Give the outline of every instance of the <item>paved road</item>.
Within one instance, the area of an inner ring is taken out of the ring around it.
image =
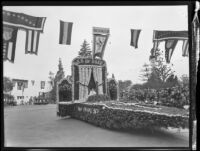
[[[5,135],[5,146],[10,147],[187,147],[189,144],[189,134],[187,129],[179,131],[176,129],[164,130],[160,130],[153,133],[146,131],[134,131],[128,132],[118,131],[114,131],[94,126],[85,122],[73,119],[60,118],[56,116],[56,105],[31,105],[28,106],[5,107],[4,113]]]

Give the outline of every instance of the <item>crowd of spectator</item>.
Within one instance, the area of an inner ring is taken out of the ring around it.
[[[131,89],[128,91],[121,93],[121,99],[126,101],[137,102],[142,102],[147,103],[160,105],[169,106],[180,108],[184,108],[185,105],[189,105],[189,88],[185,86],[177,86],[175,87],[166,88],[158,89]]]

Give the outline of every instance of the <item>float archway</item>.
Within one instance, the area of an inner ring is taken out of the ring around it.
[[[88,96],[89,92],[92,88],[92,87],[96,88],[96,93],[98,90],[98,94],[107,94],[107,70],[106,63],[104,60],[95,58],[96,59],[91,58],[81,57],[76,57],[72,62],[72,99],[73,101],[78,100],[85,100]]]

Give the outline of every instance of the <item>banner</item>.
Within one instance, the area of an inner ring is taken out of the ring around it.
[[[158,41],[156,40],[160,41],[170,39],[186,40],[188,39],[188,31],[160,31],[154,30],[153,39],[153,41]]]
[[[14,27],[23,28],[27,30],[27,29],[30,30],[37,30],[41,32],[43,32],[44,25],[46,18],[47,17],[36,17],[21,13],[19,13],[3,10],[3,24],[6,25],[12,26]]]
[[[11,41],[4,42],[3,46],[4,50],[4,60],[8,59],[9,60],[12,62],[14,62],[15,50],[16,44],[17,30],[23,28],[21,29],[25,29],[26,33],[26,38],[25,53],[37,54],[38,48],[40,32],[41,34],[43,31],[44,25],[46,18],[47,17],[36,17],[21,13],[19,13],[3,10],[3,26],[5,27],[4,30],[4,35],[7,33],[12,33],[11,30],[8,30],[7,27],[10,29],[14,29],[13,35],[13,39],[11,39]]]
[[[138,41],[141,30],[133,29],[131,29],[131,40],[130,45],[136,48],[138,48]]]
[[[15,55],[15,51],[17,36],[18,28],[8,26],[4,25],[3,28],[3,57],[4,61],[7,60],[8,60],[13,63],[14,63]]]
[[[184,40],[183,42],[182,49],[182,56],[185,57],[189,55],[189,45],[188,40]]]
[[[162,31],[154,30],[153,35],[153,43],[154,45],[151,51],[150,59],[152,59],[156,58],[156,51],[158,51],[158,47],[160,42],[164,41],[165,43],[165,54],[166,62],[169,63],[171,59],[173,52],[178,41],[179,40],[183,40],[184,42],[188,41],[188,31]],[[187,56],[188,42],[187,43],[183,43],[182,49],[183,53],[183,56]]]
[[[108,40],[109,33],[109,31],[110,33],[109,28],[95,27],[93,27],[93,58],[95,58],[97,56],[101,58],[103,58],[105,47]]]
[[[169,39],[165,41],[165,58],[167,63],[170,63],[171,58],[176,45],[178,41],[177,39],[172,40],[170,39]]]
[[[63,44],[70,45],[71,43],[71,39],[72,29],[73,23],[71,22],[66,22],[60,21],[60,33],[59,40],[59,44]]]

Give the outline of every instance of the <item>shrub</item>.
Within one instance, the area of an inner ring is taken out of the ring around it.
[[[101,94],[97,94],[99,95],[96,94],[94,95],[92,95],[88,97],[87,102],[95,102],[106,101],[110,101],[110,99],[107,95]]]
[[[172,87],[170,88],[166,88],[155,90],[157,89],[132,89],[123,97],[122,101],[124,100],[127,102],[145,102],[153,104],[154,101],[160,102],[158,104],[160,105],[179,108],[184,108],[185,105],[189,105],[189,89],[186,87]]]
[[[10,106],[16,106],[17,104],[17,102],[13,100],[5,102],[4,101],[4,105],[7,106],[7,105]]]

